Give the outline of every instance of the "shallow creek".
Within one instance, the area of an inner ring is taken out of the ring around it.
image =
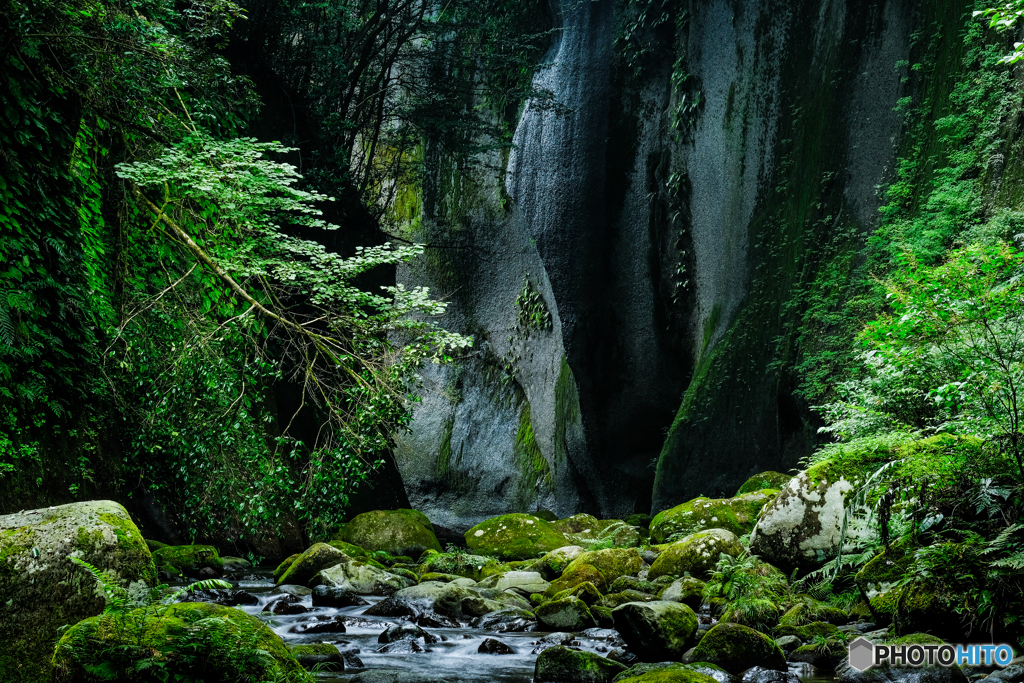
[[[402,621],[362,614],[383,597],[363,596],[371,605],[341,608],[313,607],[311,596],[301,597],[299,603],[308,611],[294,615],[272,615],[263,612],[264,606],[281,597],[268,573],[265,580],[232,582],[236,587],[258,597],[259,604],[236,607],[260,618],[288,644],[332,643],[344,654],[352,653],[364,666],[354,669],[348,656],[344,672],[323,672],[315,674],[319,681],[347,681],[359,672],[372,669],[398,670],[434,677],[454,683],[531,683],[537,655],[533,653],[548,632],[496,633],[476,628],[423,628],[441,640],[431,644],[418,643],[425,651],[379,653],[379,636],[387,627]],[[622,644],[616,631],[598,628],[579,633],[569,644],[573,647],[602,654]],[[298,625],[339,616],[345,621],[345,632],[300,634],[291,631]],[[821,683],[834,680],[805,665],[791,665],[791,671],[799,676],[801,683]],[[479,646],[490,637],[512,648],[515,653],[500,655],[478,653]]]

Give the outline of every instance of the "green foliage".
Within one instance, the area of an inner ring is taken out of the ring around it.
[[[516,312],[517,327],[525,331],[527,337],[531,330],[542,331],[550,330],[552,326],[552,317],[542,296],[530,280],[526,279],[523,287],[516,299],[514,304]]]
[[[1002,32],[1009,31],[1015,28],[1019,20],[1024,14],[1024,0],[1013,0],[997,7],[972,12],[974,17],[989,17],[989,22],[988,26]],[[1012,65],[1024,58],[1024,43],[1015,42],[1013,52],[1004,56],[999,60],[1000,64]]]

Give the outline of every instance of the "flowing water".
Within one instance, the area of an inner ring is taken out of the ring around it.
[[[268,572],[265,579],[237,581],[236,587],[254,595],[260,601],[255,605],[244,605],[237,608],[261,619],[288,644],[327,643],[335,645],[343,655],[354,655],[363,666],[353,667],[349,656],[344,672],[322,672],[315,674],[319,681],[347,681],[359,672],[374,669],[398,670],[456,683],[532,683],[536,656],[535,652],[549,632],[497,633],[468,627],[456,628],[424,628],[427,632],[441,640],[432,644],[417,643],[425,651],[378,653],[382,645],[378,640],[382,632],[402,620],[364,615],[366,609],[383,598],[363,595],[369,605],[340,608],[313,606],[310,595],[299,598],[299,602],[306,611],[296,615],[269,615],[263,608],[281,596]],[[575,635],[570,646],[602,655],[622,643],[615,630],[591,629]],[[292,632],[298,625],[339,617],[345,624],[345,632],[306,634]],[[791,671],[797,674],[802,683],[827,683],[835,679],[806,665],[791,665]],[[480,644],[492,637],[513,649],[513,654],[500,655],[479,653]]]

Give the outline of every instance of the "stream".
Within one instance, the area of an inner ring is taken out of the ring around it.
[[[559,636],[540,631],[496,633],[472,627],[423,629],[439,639],[437,643],[427,644],[416,641],[423,651],[378,653],[382,645],[377,638],[389,627],[403,622],[397,619],[364,615],[365,611],[383,597],[361,596],[370,604],[343,608],[313,606],[311,595],[301,596],[297,603],[306,611],[291,615],[272,615],[264,611],[265,606],[283,596],[276,588],[270,572],[259,571],[260,580],[251,575],[240,581],[231,581],[234,586],[255,596],[259,602],[253,605],[241,605],[237,608],[261,619],[288,644],[327,643],[335,645],[346,660],[345,671],[315,673],[318,681],[346,681],[362,671],[377,669],[395,670],[434,677],[455,683],[532,683],[538,648],[549,646]],[[595,628],[576,634],[566,645],[603,655],[613,648],[624,645],[615,630]],[[292,632],[297,626],[315,621],[324,621],[338,616],[345,624],[345,632],[303,634]],[[790,670],[804,683],[825,683],[836,680],[806,665],[790,664]],[[489,637],[511,647],[513,654],[479,654],[480,646]],[[357,660],[363,667],[352,666]]]

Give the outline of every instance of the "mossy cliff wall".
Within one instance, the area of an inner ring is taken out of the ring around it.
[[[533,83],[555,95],[557,107],[528,102],[517,122],[511,155],[492,158],[488,173],[447,170],[424,195],[410,231],[446,249],[434,249],[426,265],[399,275],[452,297],[448,323],[477,336],[475,357],[429,375],[412,429],[403,439],[397,457],[412,504],[455,526],[505,511],[541,507],[614,516],[669,507],[699,495],[731,495],[748,476],[763,470],[788,471],[819,442],[814,411],[853,366],[855,333],[882,305],[871,275],[886,273],[894,237],[871,238],[902,214],[909,222],[902,239],[946,216],[932,198],[957,150],[976,149],[962,174],[978,207],[1009,203],[1019,172],[1013,78],[984,74],[978,44],[999,52],[1009,44],[971,20],[972,1],[707,0],[660,4],[566,1],[553,7],[557,33]],[[939,254],[965,226],[958,224],[939,240]]]

